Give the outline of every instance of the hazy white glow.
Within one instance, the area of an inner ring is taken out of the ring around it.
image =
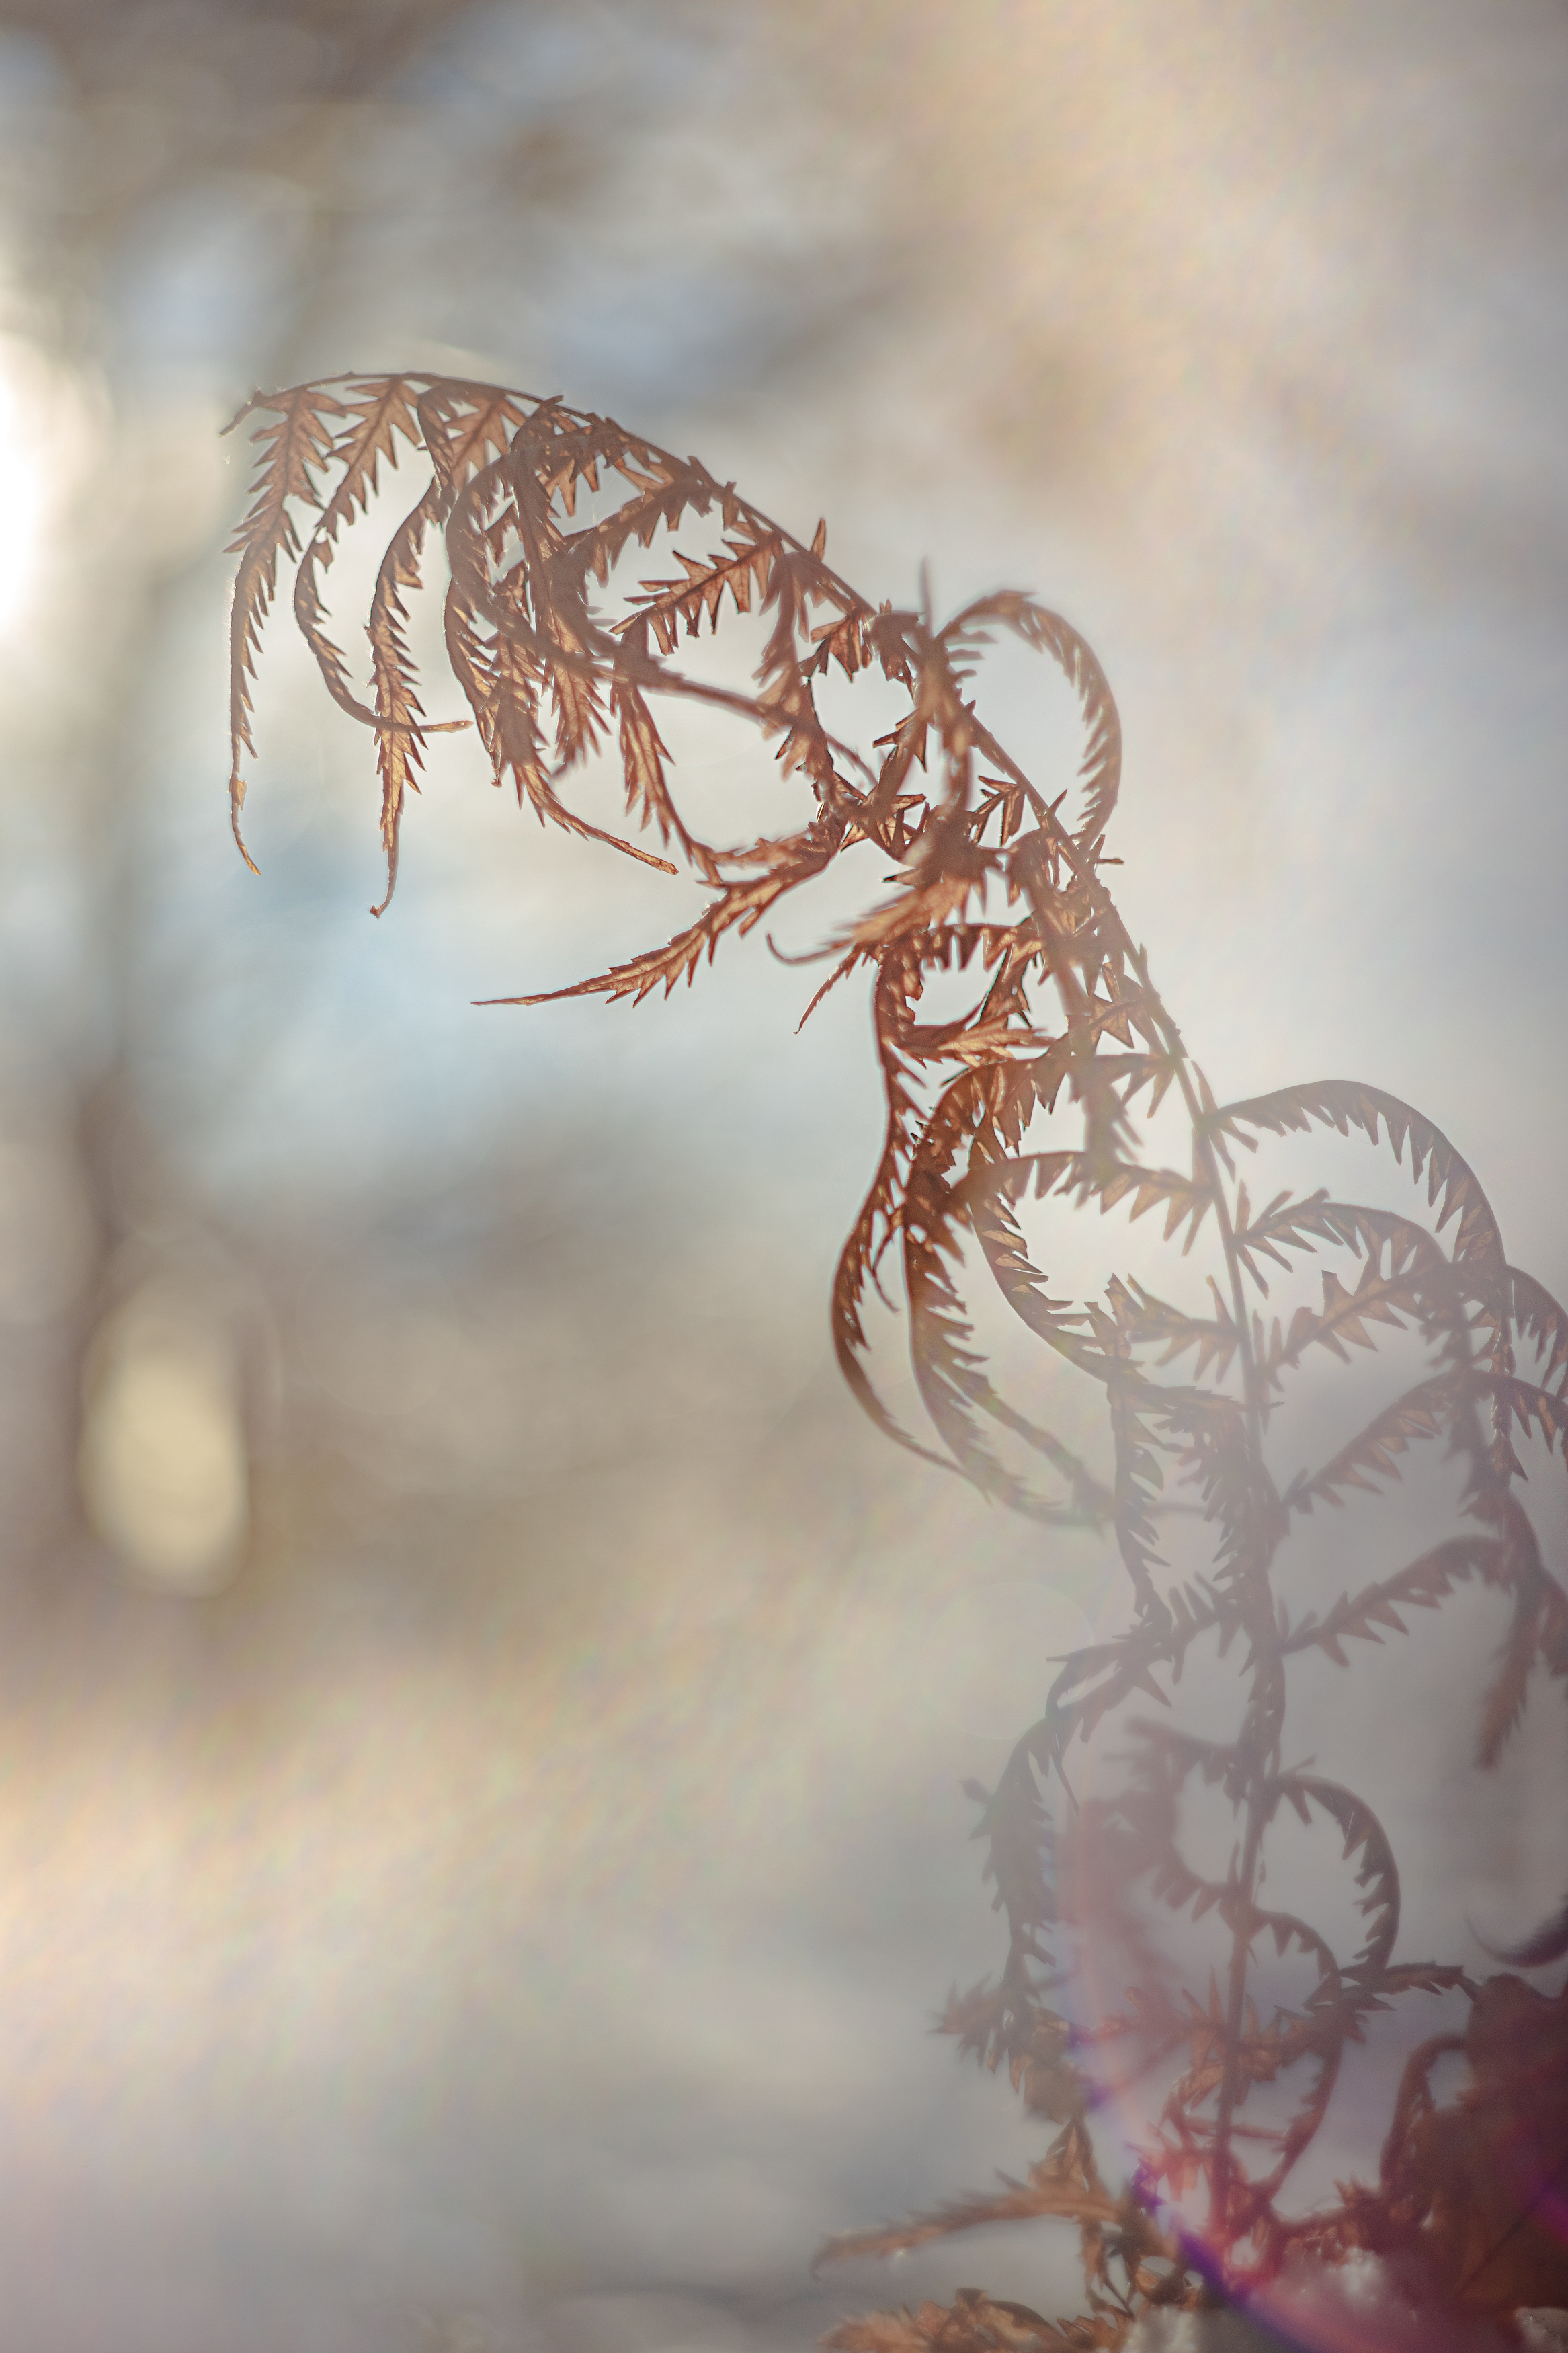
[[[29,346],[0,339],[0,636],[9,635],[21,618],[36,577],[44,541],[53,456],[37,364]]]
[[[95,1528],[132,1577],[171,1592],[195,1595],[214,1590],[231,1575],[247,1520],[247,1466],[243,1425],[227,1353],[217,1335],[167,1315],[157,1303],[136,1298],[116,1316],[100,1340],[79,1463],[82,1499]]]

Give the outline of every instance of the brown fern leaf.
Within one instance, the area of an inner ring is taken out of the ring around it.
[[[1258,1253],[1287,1268],[1290,1262],[1283,1254],[1287,1249],[1312,1251],[1321,1240],[1337,1244],[1363,1256],[1388,1246],[1400,1264],[1447,1265],[1426,1229],[1391,1213],[1330,1199],[1325,1187],[1301,1200],[1283,1192],[1254,1219],[1244,1182],[1237,1187],[1235,1218],[1235,1243],[1239,1259],[1265,1296],[1268,1286],[1254,1259]]]
[[[972,946],[948,941],[944,926],[921,926],[918,922],[889,929],[870,946],[857,941],[839,970],[861,955],[876,963],[875,1029],[887,1105],[887,1133],[877,1173],[840,1258],[833,1295],[833,1332],[839,1364],[858,1400],[885,1431],[910,1444],[877,1396],[862,1361],[868,1342],[860,1307],[882,1253],[898,1231],[905,1235],[904,1267],[916,1377],[947,1420],[944,1438],[1009,1497],[1015,1487],[975,1436],[968,1405],[999,1408],[988,1384],[971,1385],[944,1258],[956,1249],[961,1204],[946,1173],[977,1130],[1016,1136],[1033,1105],[1030,1071],[1008,1066],[972,1071],[950,1083],[927,1122],[921,1119],[905,1044],[919,1029],[912,1018],[928,964],[966,961]],[[1004,974],[988,995],[994,1005],[1007,979]]]
[[[1152,1294],[1134,1278],[1125,1286],[1118,1279],[1107,1289],[1109,1310],[1132,1344],[1163,1348],[1156,1368],[1163,1368],[1192,1351],[1197,1355],[1193,1377],[1200,1382],[1210,1377],[1224,1380],[1240,1347],[1241,1333],[1215,1291],[1216,1315],[1211,1319],[1194,1318]]]
[[[637,492],[605,518],[570,537],[562,554],[581,579],[591,570],[602,585],[634,541],[646,550],[662,528],[677,528],[689,514],[706,515],[716,501],[721,505],[727,530],[742,522],[764,534],[772,528],[734,496],[733,484],[721,487],[696,459],[681,462],[631,442],[608,419],[593,422],[593,445]],[[616,627],[627,629],[645,617],[639,609]],[[649,596],[657,597],[667,583],[643,584]]]
[[[1549,1449],[1561,1450],[1568,1461],[1568,1398],[1556,1394],[1538,1384],[1509,1377],[1481,1376],[1479,1379],[1507,1414],[1516,1420],[1527,1435],[1537,1426]]]
[[[1150,1089],[1149,1116],[1156,1114],[1171,1088],[1180,1081],[1181,1064],[1169,1051],[1100,1055],[1103,1075],[1118,1087],[1123,1107],[1130,1111],[1145,1086]],[[1125,999],[1120,1009],[1126,1010]]]
[[[587,762],[607,732],[605,708],[590,659],[586,630],[579,630],[566,613],[557,607],[548,617],[549,667],[558,752],[558,774]]]
[[[842,2234],[828,2241],[816,2257],[816,2266],[869,2256],[883,2259],[967,2231],[1007,2221],[1053,2217],[1104,2226],[1117,2220],[1119,2204],[1100,2179],[1088,2151],[1087,2137],[1070,2126],[1046,2159],[1030,2168],[1026,2181],[1002,2176],[1000,2189],[991,2193],[977,2192],[947,2202],[900,2223]]]
[[[875,997],[875,1027],[886,1102],[885,1141],[871,1184],[840,1253],[831,1293],[831,1324],[837,1361],[851,1393],[878,1428],[905,1448],[951,1468],[951,1458],[933,1454],[903,1431],[881,1400],[862,1361],[869,1345],[862,1314],[867,1290],[876,1284],[879,1261],[899,1228],[905,1176],[918,1130],[918,1107],[906,1066],[889,1042],[889,1034],[913,983],[902,958],[889,956],[878,959]]]
[[[754,588],[759,600],[767,596],[774,562],[784,552],[782,533],[767,533],[760,536],[726,543],[723,554],[700,562],[674,551],[685,576],[645,580],[631,600],[635,611],[617,626],[622,632],[651,628],[661,649],[667,655],[675,651],[681,625],[689,638],[698,638],[704,616],[716,634],[721,605],[727,591],[736,614],[751,613]]]
[[[1030,1113],[1036,1072],[1032,1067],[985,1063],[951,1081],[909,1149],[900,1219],[911,1364],[928,1415],[960,1467],[979,1489],[1028,1516],[1057,1524],[1079,1518],[1092,1486],[1096,1516],[1109,1516],[1109,1499],[1098,1489],[1078,1456],[1018,1415],[997,1395],[971,1346],[972,1326],[963,1312],[958,1278],[966,1219],[963,1192],[949,1177],[956,1160],[1017,1135]],[[1003,1467],[979,1430],[974,1416],[982,1412],[1024,1439],[1062,1471],[1072,1484],[1071,1504],[1047,1503]],[[912,1033],[901,1021],[896,1033],[902,1040]]]
[[[1539,1282],[1513,1268],[1508,1270],[1510,1295],[1511,1319],[1521,1338],[1549,1361],[1542,1377],[1542,1386],[1561,1395],[1568,1383],[1568,1313]]]
[[[705,955],[711,963],[721,939],[731,932],[743,938],[783,894],[824,868],[835,853],[836,844],[811,829],[788,842],[773,845],[780,854],[779,862],[763,875],[728,884],[698,921],[677,934],[662,948],[647,952],[590,979],[551,991],[483,1001],[489,1004],[533,1005],[598,994],[613,1003],[629,996],[635,1004],[661,985],[667,997],[682,978],[689,984]],[[616,843],[649,863],[660,864],[633,846]],[[595,830],[573,818],[573,829]]]
[[[526,801],[541,818],[581,838],[594,840],[666,873],[678,871],[670,862],[584,819],[559,798],[540,719],[543,684],[562,664],[558,648],[554,666],[541,647],[540,636],[487,586],[487,527],[479,522],[479,505],[465,492],[447,526],[447,547],[456,553],[444,615],[447,650],[452,670],[469,703],[499,787],[511,776],[520,807]],[[481,613],[497,624],[489,635],[481,624]]]
[[[427,381],[416,404],[422,437],[437,470],[449,506],[472,476],[507,450],[512,434],[530,414],[529,397],[493,386],[456,380]]]
[[[889,1109],[887,1135],[877,1176],[841,1255],[833,1294],[833,1330],[837,1360],[853,1394],[883,1432],[930,1459],[963,1471],[982,1491],[1047,1524],[1080,1524],[1104,1517],[1106,1499],[1078,1457],[1047,1432],[1015,1412],[995,1392],[967,1345],[970,1333],[946,1260],[959,1249],[953,1190],[933,1171],[930,1157],[931,1131],[921,1127],[904,1065],[884,1037],[881,1040]],[[866,1289],[877,1281],[878,1261],[896,1233],[900,1235],[910,1359],[921,1398],[949,1453],[936,1456],[908,1437],[882,1403],[862,1360],[868,1343],[861,1310]],[[1005,1469],[977,1429],[975,1411],[986,1413],[1045,1456],[1069,1482],[1072,1500],[1065,1504],[1047,1502]],[[914,1166],[924,1145],[925,1166]]]
[[[1441,1376],[1418,1383],[1371,1421],[1328,1462],[1313,1474],[1299,1474],[1285,1492],[1286,1506],[1308,1513],[1319,1499],[1339,1505],[1345,1489],[1375,1491],[1378,1479],[1399,1479],[1398,1459],[1414,1441],[1437,1439],[1447,1432],[1457,1401],[1456,1383],[1450,1377]]]
[[[1404,2190],[1409,2154],[1408,2140],[1413,2126],[1436,2111],[1436,2102],[1430,2083],[1431,2071],[1440,2057],[1463,2052],[1465,2045],[1463,2035],[1441,2034],[1427,2039],[1408,2054],[1394,2105],[1390,2129],[1382,2152],[1381,2170],[1384,2190]]]
[[[1122,1635],[1107,1643],[1092,1645],[1070,1655],[1051,1690],[1045,1730],[1054,1761],[1058,1761],[1075,1735],[1086,1741],[1102,1718],[1119,1708],[1137,1691],[1168,1706],[1168,1696],[1153,1680],[1153,1668],[1170,1662],[1185,1644],[1163,1619],[1145,1617]]]
[[[1239,1262],[1265,1297],[1269,1286],[1257,1261],[1260,1255],[1289,1270],[1291,1261],[1285,1255],[1286,1250],[1313,1250],[1319,1240],[1337,1240],[1327,1218],[1328,1201],[1326,1187],[1303,1199],[1297,1199],[1288,1191],[1281,1192],[1255,1218],[1252,1214],[1246,1184],[1238,1185],[1234,1214],[1235,1249]]]
[[[381,902],[370,911],[378,917],[390,902],[396,882],[401,820],[406,790],[417,788],[416,770],[423,761],[423,711],[415,688],[416,672],[404,633],[407,615],[402,592],[421,586],[420,554],[427,528],[438,508],[441,492],[433,483],[396,532],[380,567],[371,611],[370,632],[379,768],[383,786],[381,832],[386,860],[386,889]]]
[[[522,559],[505,585],[516,594],[500,597],[494,607],[500,627],[518,628],[526,605],[532,619],[523,640],[548,669],[555,721],[559,775],[587,760],[606,730],[600,689],[600,661],[611,648],[590,617],[582,582],[574,567],[562,563],[563,533],[553,515],[549,484],[554,461],[552,444],[539,430],[540,411],[535,416],[516,427],[503,464],[508,491],[507,519],[518,540]]]
[[[627,810],[643,825],[656,823],[663,842],[675,839],[686,859],[704,881],[717,885],[721,880],[718,852],[689,832],[669,792],[665,764],[669,756],[646,700],[634,683],[617,670],[611,688],[611,712],[618,724],[618,744],[626,786]]]
[[[319,576],[332,562],[342,531],[366,512],[378,489],[380,463],[397,466],[399,439],[421,448],[420,426],[410,401],[416,396],[411,380],[398,375],[356,380],[346,386],[342,410],[353,422],[344,427],[330,451],[330,464],[342,470],[302,555],[296,576],[294,605],[295,618],[316,659],[324,682],[337,705],[363,723],[384,729],[387,722],[354,697],[349,687],[347,665],[340,649],[325,634]]]
[[[960,2290],[951,2308],[926,2302],[915,2311],[881,2312],[846,2319],[822,2339],[824,2353],[1111,2353],[1125,2342],[1131,2325],[1131,2315],[1099,2314],[1050,2324],[1026,2306],[994,2300],[976,2290]]]
[[[994,2073],[1005,2062],[1014,2090],[1022,2092],[1028,2111],[1060,2124],[1087,2116],[1088,2083],[1067,2055],[1075,2040],[1074,2030],[1039,1998],[1033,1974],[1015,1965],[1012,1956],[1001,1984],[984,1980],[962,1995],[954,1989],[935,2023],[938,2031],[957,2040],[961,2056],[973,2057],[983,2070]],[[966,1794],[984,1797],[978,1784],[967,1783]]]
[[[986,1844],[983,1880],[994,1884],[994,1908],[1005,1910],[1009,1926],[1012,1961],[1050,1965],[1051,1957],[1043,1937],[1058,1916],[1050,1874],[1054,1845],[1050,1820],[1041,1794],[1034,1760],[1026,1744],[1020,1744],[1013,1752],[993,1794],[984,1799],[982,1815],[970,1835]],[[1016,1978],[1011,1978],[1009,1990],[1016,1990]]]
[[[1403,1164],[1405,1145],[1409,1142],[1412,1179],[1426,1175],[1428,1204],[1436,1206],[1439,1233],[1456,1215],[1459,1221],[1454,1246],[1457,1259],[1502,1259],[1501,1242],[1494,1213],[1472,1169],[1434,1124],[1396,1097],[1354,1082],[1323,1081],[1217,1107],[1203,1123],[1206,1133],[1252,1144],[1245,1130],[1259,1128],[1277,1134],[1306,1131],[1314,1124],[1332,1127],[1343,1136],[1357,1128],[1375,1145],[1384,1131],[1397,1163]]]
[[[1183,1246],[1184,1255],[1190,1251],[1206,1215],[1215,1204],[1213,1186],[1203,1172],[1187,1178],[1170,1169],[1153,1170],[1123,1165],[1099,1169],[1081,1164],[1078,1175],[1080,1200],[1096,1198],[1102,1216],[1131,1195],[1130,1219],[1136,1220],[1152,1208],[1163,1204],[1166,1211],[1163,1239],[1169,1240],[1184,1223],[1187,1229]]]
[[[1086,849],[1102,838],[1117,806],[1121,771],[1122,732],[1116,702],[1098,659],[1081,636],[1063,617],[1015,591],[983,597],[963,609],[942,632],[945,642],[960,655],[984,642],[990,623],[1006,627],[1037,650],[1047,653],[1079,696],[1086,731],[1086,747],[1078,777],[1085,806],[1073,839]],[[1026,777],[1008,763],[1010,780],[1033,795]]]
[[[1116,1461],[1116,1509],[1114,1524],[1121,1556],[1133,1587],[1142,1615],[1163,1620],[1165,1612],[1154,1588],[1153,1571],[1166,1564],[1158,1550],[1153,1512],[1165,1482],[1164,1471],[1146,1413],[1163,1400],[1151,1398],[1151,1386],[1134,1372],[1117,1364],[1106,1379],[1106,1393]],[[1108,1317],[1091,1309],[1091,1328],[1108,1358],[1114,1359],[1120,1348],[1130,1350]]]
[[[1278,1777],[1270,1786],[1274,1802],[1288,1799],[1304,1823],[1310,1820],[1310,1807],[1314,1804],[1332,1818],[1343,1835],[1343,1860],[1358,1860],[1357,1884],[1369,1890],[1357,1907],[1370,1921],[1366,1943],[1346,1969],[1346,1975],[1375,1988],[1389,1962],[1399,1932],[1400,1884],[1394,1856],[1385,1832],[1372,1809],[1351,1790],[1315,1776],[1289,1774]]]
[[[929,1125],[933,1137],[952,1132],[948,1157],[1002,1118],[1006,1142],[1016,1144],[1039,1100],[1043,1071],[1059,1041],[1045,1041],[1032,1025],[1024,985],[1032,956],[1007,926],[942,921],[918,941],[914,975],[922,988],[928,973],[965,971],[978,956],[983,975],[997,966],[974,1003],[944,1023],[922,1023],[912,1018],[919,990],[912,989],[908,1003],[890,1007],[886,1042],[901,1056],[915,1062],[956,1060],[991,1073],[980,1080],[980,1093],[962,1082],[933,1110]],[[1044,1043],[1046,1055],[1021,1064],[1018,1051]]]
[[[1062,1354],[1087,1368],[1102,1363],[1097,1352],[1085,1350],[1081,1331],[1086,1318],[1083,1310],[1047,1296],[1045,1275],[1031,1261],[1011,1204],[1026,1196],[1031,1186],[1044,1198],[1078,1160],[1076,1153],[972,1160],[971,1171],[954,1191],[954,1206],[967,1216],[1000,1294],[1021,1322]]]
[[[1382,1642],[1381,1628],[1404,1634],[1407,1630],[1400,1608],[1435,1609],[1465,1578],[1475,1576],[1499,1582],[1505,1549],[1494,1539],[1458,1536],[1439,1543],[1394,1576],[1364,1588],[1353,1597],[1342,1596],[1321,1620],[1310,1611],[1281,1641],[1286,1655],[1310,1647],[1321,1648],[1339,1666],[1351,1663],[1342,1646],[1346,1639]]]
[[[256,871],[243,839],[239,820],[247,789],[242,771],[242,753],[255,754],[250,690],[263,623],[276,591],[278,560],[297,557],[301,548],[289,501],[320,506],[316,478],[324,470],[333,450],[343,406],[324,385],[310,385],[278,395],[256,394],[224,429],[230,433],[249,415],[263,414],[250,438],[262,447],[255,475],[253,501],[228,552],[241,554],[235,583],[230,637],[231,822],[236,841],[247,866]]]
[[[475,625],[474,612],[454,582],[447,595],[445,621],[448,657],[474,712],[478,732],[490,759],[495,785],[502,788],[510,775],[520,808],[526,800],[542,812],[554,798],[549,779],[547,749],[540,723],[540,707],[544,680],[543,665],[510,635],[484,636]]]
[[[1163,1205],[1166,1212],[1164,1237],[1168,1241],[1184,1224],[1188,1228],[1183,1252],[1189,1250],[1215,1198],[1205,1176],[1188,1178],[1172,1170],[1153,1170],[1123,1162],[1104,1163],[1087,1154],[1042,1153],[990,1164],[966,1195],[966,1204],[977,1205],[981,1195],[1021,1200],[1032,1190],[1037,1198],[1050,1193],[1075,1194],[1079,1206],[1095,1199],[1102,1216],[1131,1198],[1130,1220],[1135,1221],[1153,1208]]]
[[[1277,1321],[1260,1366],[1264,1378],[1281,1388],[1280,1374],[1300,1366],[1308,1346],[1321,1345],[1344,1363],[1352,1346],[1371,1350],[1378,1344],[1366,1326],[1378,1324],[1398,1330],[1420,1312],[1420,1293],[1404,1273],[1384,1274],[1380,1254],[1369,1258],[1355,1292],[1347,1292],[1331,1270],[1322,1276],[1323,1302],[1319,1313],[1301,1307],[1284,1334]]]

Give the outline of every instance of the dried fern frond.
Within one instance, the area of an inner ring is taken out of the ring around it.
[[[265,619],[276,592],[278,564],[298,556],[302,549],[291,504],[316,508],[321,504],[316,480],[336,447],[335,419],[345,411],[326,385],[309,385],[269,397],[258,392],[225,429],[231,432],[247,415],[263,415],[250,438],[260,446],[255,467],[252,502],[227,552],[240,554],[233,595],[230,677],[230,806],[235,839],[247,865],[253,865],[239,828],[246,789],[241,765],[244,753],[255,754],[250,689]]]
[[[238,535],[231,658],[231,809],[237,840],[258,647],[283,565],[297,563],[293,611],[333,702],[375,735],[389,901],[405,810],[432,732],[408,633],[409,599],[444,560],[443,648],[474,728],[493,776],[543,822],[701,885],[707,904],[664,943],[567,987],[497,1001],[666,997],[860,844],[882,855],[883,894],[824,944],[832,968],[805,1010],[858,975],[868,981],[883,1139],[831,1283],[831,1340],[849,1390],[886,1435],[1043,1527],[1100,1530],[1114,1540],[1131,1595],[1124,1630],[1056,1664],[1044,1715],[1019,1737],[975,1828],[1008,1940],[1001,1976],[950,2000],[942,2026],[1058,2132],[1026,2179],[830,2244],[828,2257],[895,2253],[1005,2219],[1076,2224],[1088,2309],[1059,2322],[980,2293],[847,2322],[826,2341],[840,2353],[1079,2353],[1123,2345],[1142,2315],[1268,2291],[1293,2255],[1433,2250],[1445,2214],[1464,2237],[1468,2268],[1429,2264],[1436,2303],[1503,2313],[1555,2272],[1536,2226],[1486,2189],[1481,2162],[1541,2119],[1489,2021],[1545,2017],[1446,1961],[1399,1957],[1399,1873],[1382,1821],[1359,1792],[1282,1759],[1291,1672],[1312,1651],[1343,1667],[1477,1579],[1507,1599],[1510,1622],[1479,1696],[1479,1761],[1495,1762],[1519,1719],[1535,1667],[1568,1676],[1568,1594],[1549,1569],[1519,1491],[1525,1439],[1568,1457],[1568,1311],[1507,1261],[1496,1216],[1469,1163],[1424,1114],[1381,1089],[1332,1079],[1222,1103],[1193,1060],[1106,883],[1123,751],[1118,708],[1098,659],[1072,625],[1020,591],[978,597],[948,620],[866,597],[827,562],[826,523],[800,538],[705,469],[561,397],[408,372],[337,377],[252,399],[257,482]],[[1287,2194],[1373,2012],[1442,1992],[1475,2000],[1469,2093],[1440,2109],[1430,2071],[1456,2037],[1426,2038],[1408,2062],[1376,2189],[1347,2183],[1325,2210],[1290,2212]],[[1289,1546],[1305,1515],[1387,1490],[1426,1447],[1460,1466],[1459,1527],[1383,1576],[1363,1560],[1334,1604],[1292,1602]],[[661,697],[693,702],[746,722],[801,799],[793,830],[722,845],[689,824],[657,714]],[[1271,1468],[1272,1419],[1308,1377],[1330,1377],[1397,1335],[1426,1363],[1320,1465],[1279,1485]],[[1078,697],[1084,749],[1067,777],[1032,776],[984,719],[984,651],[1004,632],[1044,658]],[[1397,1209],[1280,1190],[1256,1208],[1241,1174],[1270,1139],[1313,1134],[1386,1143],[1426,1198]],[[1099,1407],[1109,1472],[1010,1393],[983,1345],[974,1280]],[[1158,1224],[1172,1282],[1115,1275],[1094,1299],[1061,1298],[1036,1224],[1090,1213]],[[424,473],[381,558],[369,613],[370,677],[362,693],[327,623],[325,580],[390,470]],[[1355,1950],[1301,1905],[1262,1896],[1284,1810],[1329,1852]],[[1173,1688],[1197,1646],[1236,1662],[1234,1717],[1203,1740],[1172,1724]],[[850,690],[870,671],[901,705],[867,750],[828,730],[817,697],[830,670]],[[1141,2159],[1120,2188],[1100,2175],[1096,2118],[1142,2087],[1150,2100]],[[590,821],[571,797],[585,768],[614,753],[633,833],[652,833],[668,858]],[[749,689],[682,668],[682,648],[747,625],[761,641]],[[1232,1812],[1236,1841],[1223,1875],[1193,1859],[1186,1810],[1200,1791]],[[1117,1785],[1078,1800],[1067,1773],[1110,1725],[1128,1760]],[[906,1428],[879,1386],[879,1351],[900,1319],[917,1408]],[[1310,1980],[1290,2007],[1260,2008],[1259,1971],[1269,1947]],[[1313,1298],[1267,1321],[1259,1301],[1321,1252]],[[1513,1957],[1536,1968],[1568,1951],[1568,1914],[1557,1913]],[[1184,1120],[1181,1166],[1155,1166],[1139,1124]],[[1209,1557],[1181,1567],[1170,1531],[1201,1532]],[[1207,1279],[1195,1305],[1182,1293],[1184,1261]]]

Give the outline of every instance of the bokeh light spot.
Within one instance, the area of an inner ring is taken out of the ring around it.
[[[231,1365],[219,1335],[169,1313],[160,1303],[133,1298],[100,1335],[79,1461],[82,1499],[92,1525],[131,1577],[167,1592],[193,1596],[213,1592],[227,1582],[237,1567],[248,1517],[248,1478],[244,1427]]]

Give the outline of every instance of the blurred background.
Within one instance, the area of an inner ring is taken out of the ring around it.
[[[1037,1711],[1047,1656],[1121,1622],[1105,1547],[1009,1525],[858,1417],[830,1364],[826,1300],[836,1252],[874,1162],[879,1114],[863,995],[840,989],[797,1038],[812,976],[772,961],[760,937],[668,1006],[475,1009],[471,1000],[563,985],[673,930],[677,885],[523,820],[462,737],[409,812],[398,896],[380,924],[370,743],[329,704],[276,615],[258,697],[261,758],[247,814],[259,880],[232,849],[224,806],[227,565],[248,450],[219,428],[254,387],[355,367],[450,369],[610,411],[810,532],[870,598],[908,601],[928,557],[936,605],[1005,583],[1066,611],[1100,652],[1129,745],[1119,881],[1133,930],[1222,1097],[1321,1075],[1360,1077],[1423,1106],[1479,1166],[1516,1261],[1561,1291],[1568,847],[1568,14],[1558,0],[0,0],[0,2349],[556,2348],[683,2353],[809,2343],[844,2308],[965,2284],[1076,2309],[1071,2265],[1034,2236],[986,2237],[812,2285],[809,2255],[833,2232],[982,2182],[1040,2146],[927,2031],[932,2009],[998,1958],[960,1786]],[[1495,1599],[1363,1668],[1394,1691],[1371,1712],[1405,1772],[1406,1890],[1426,1943],[1457,1959],[1535,1923],[1568,1884],[1561,1689],[1536,1696],[1500,1775],[1470,1766],[1476,1647],[1500,1631]],[[756,831],[770,771],[721,733],[692,741],[700,786]],[[1032,725],[1023,671],[999,666],[996,707]]]

